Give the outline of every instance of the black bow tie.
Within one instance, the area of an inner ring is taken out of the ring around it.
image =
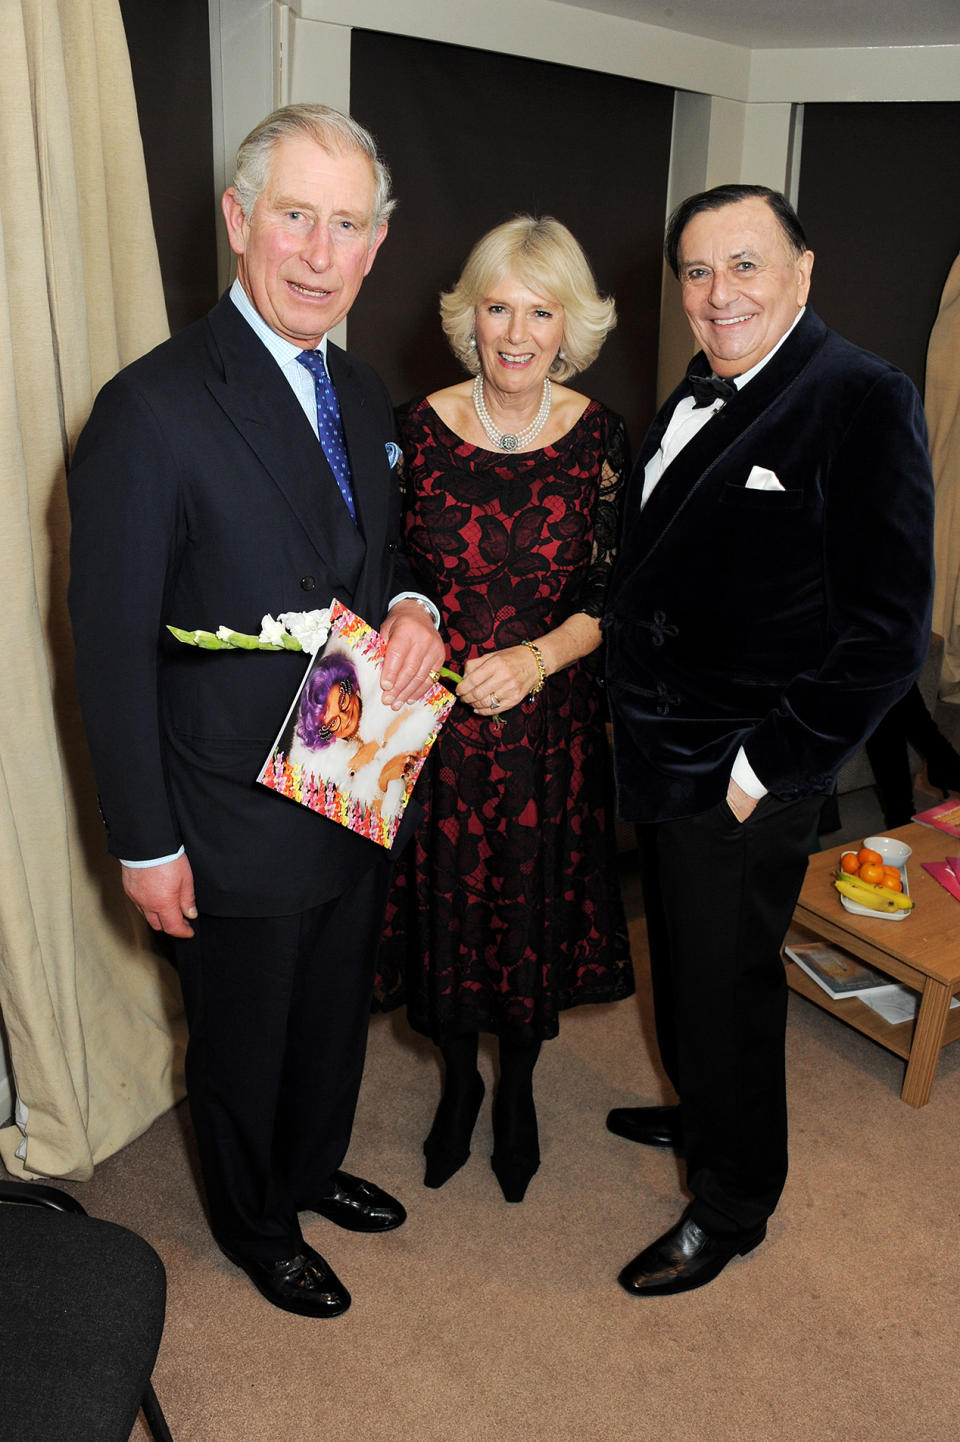
[[[711,405],[718,399],[726,401],[737,395],[737,388],[732,380],[711,374],[707,376],[688,374],[687,379],[692,389],[695,401],[694,409]]]

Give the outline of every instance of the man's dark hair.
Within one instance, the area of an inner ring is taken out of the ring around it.
[[[803,228],[794,208],[782,193],[761,185],[739,184],[726,184],[692,195],[680,203],[669,218],[665,235],[664,254],[673,274],[679,278],[679,246],[682,233],[694,216],[707,211],[717,210],[746,199],[756,197],[765,200],[775,215],[790,245],[798,256],[809,248]]]

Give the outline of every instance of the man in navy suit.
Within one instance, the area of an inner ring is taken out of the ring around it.
[[[400,515],[391,402],[375,373],[326,340],[329,331],[347,314],[388,230],[389,176],[370,135],[349,118],[322,106],[290,106],[269,116],[242,144],[223,208],[238,279],[208,316],[122,371],[101,392],[77,446],[69,482],[73,524],[70,595],[79,693],[111,850],[121,861],[124,889],[152,927],[174,937],[188,1023],[187,1082],[211,1224],[220,1247],[276,1306],[302,1314],[329,1317],[344,1312],[351,1298],[326,1261],[303,1240],[298,1213],[311,1210],[351,1230],[386,1231],[403,1223],[402,1205],[380,1189],[339,1169],[348,1146],[362,1070],[376,950],[385,903],[390,857],[377,845],[254,784],[303,674],[303,658],[288,653],[206,652],[177,645],[166,626],[259,633],[262,615],[326,607],[336,595],[388,640],[382,682],[385,698],[396,707],[423,694],[443,653],[431,602],[416,595],[399,545]]]
[[[659,1049],[678,1104],[614,1109],[608,1128],[641,1144],[672,1147],[684,1155],[691,1202],[677,1223],[623,1269],[619,1281],[633,1295],[668,1294],[702,1286],[762,1240],[788,1174],[784,1050],[786,987],[780,949],[815,840],[820,805],[842,765],[912,682],[927,650],[932,587],[932,485],[920,397],[902,372],[830,332],[807,305],[813,258],[796,214],[783,196],[764,187],[731,184],[689,197],[667,225],[666,250],[700,352],[646,435],[628,491],[621,548],[605,621],[619,811],[639,829]]]

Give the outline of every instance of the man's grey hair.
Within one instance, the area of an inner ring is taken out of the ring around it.
[[[371,134],[348,115],[322,104],[292,104],[272,112],[249,133],[238,149],[233,185],[237,199],[247,220],[251,219],[255,205],[266,183],[273,151],[278,142],[285,137],[306,135],[330,153],[360,152],[370,160],[375,180],[375,200],[371,241],[382,223],[387,221],[396,203],[390,196],[391,182],[390,173]]]

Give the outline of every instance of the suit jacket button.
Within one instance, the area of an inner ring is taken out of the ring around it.
[[[316,582],[313,576],[308,575],[301,578],[300,583],[301,589],[305,591],[313,591],[316,587]]]

